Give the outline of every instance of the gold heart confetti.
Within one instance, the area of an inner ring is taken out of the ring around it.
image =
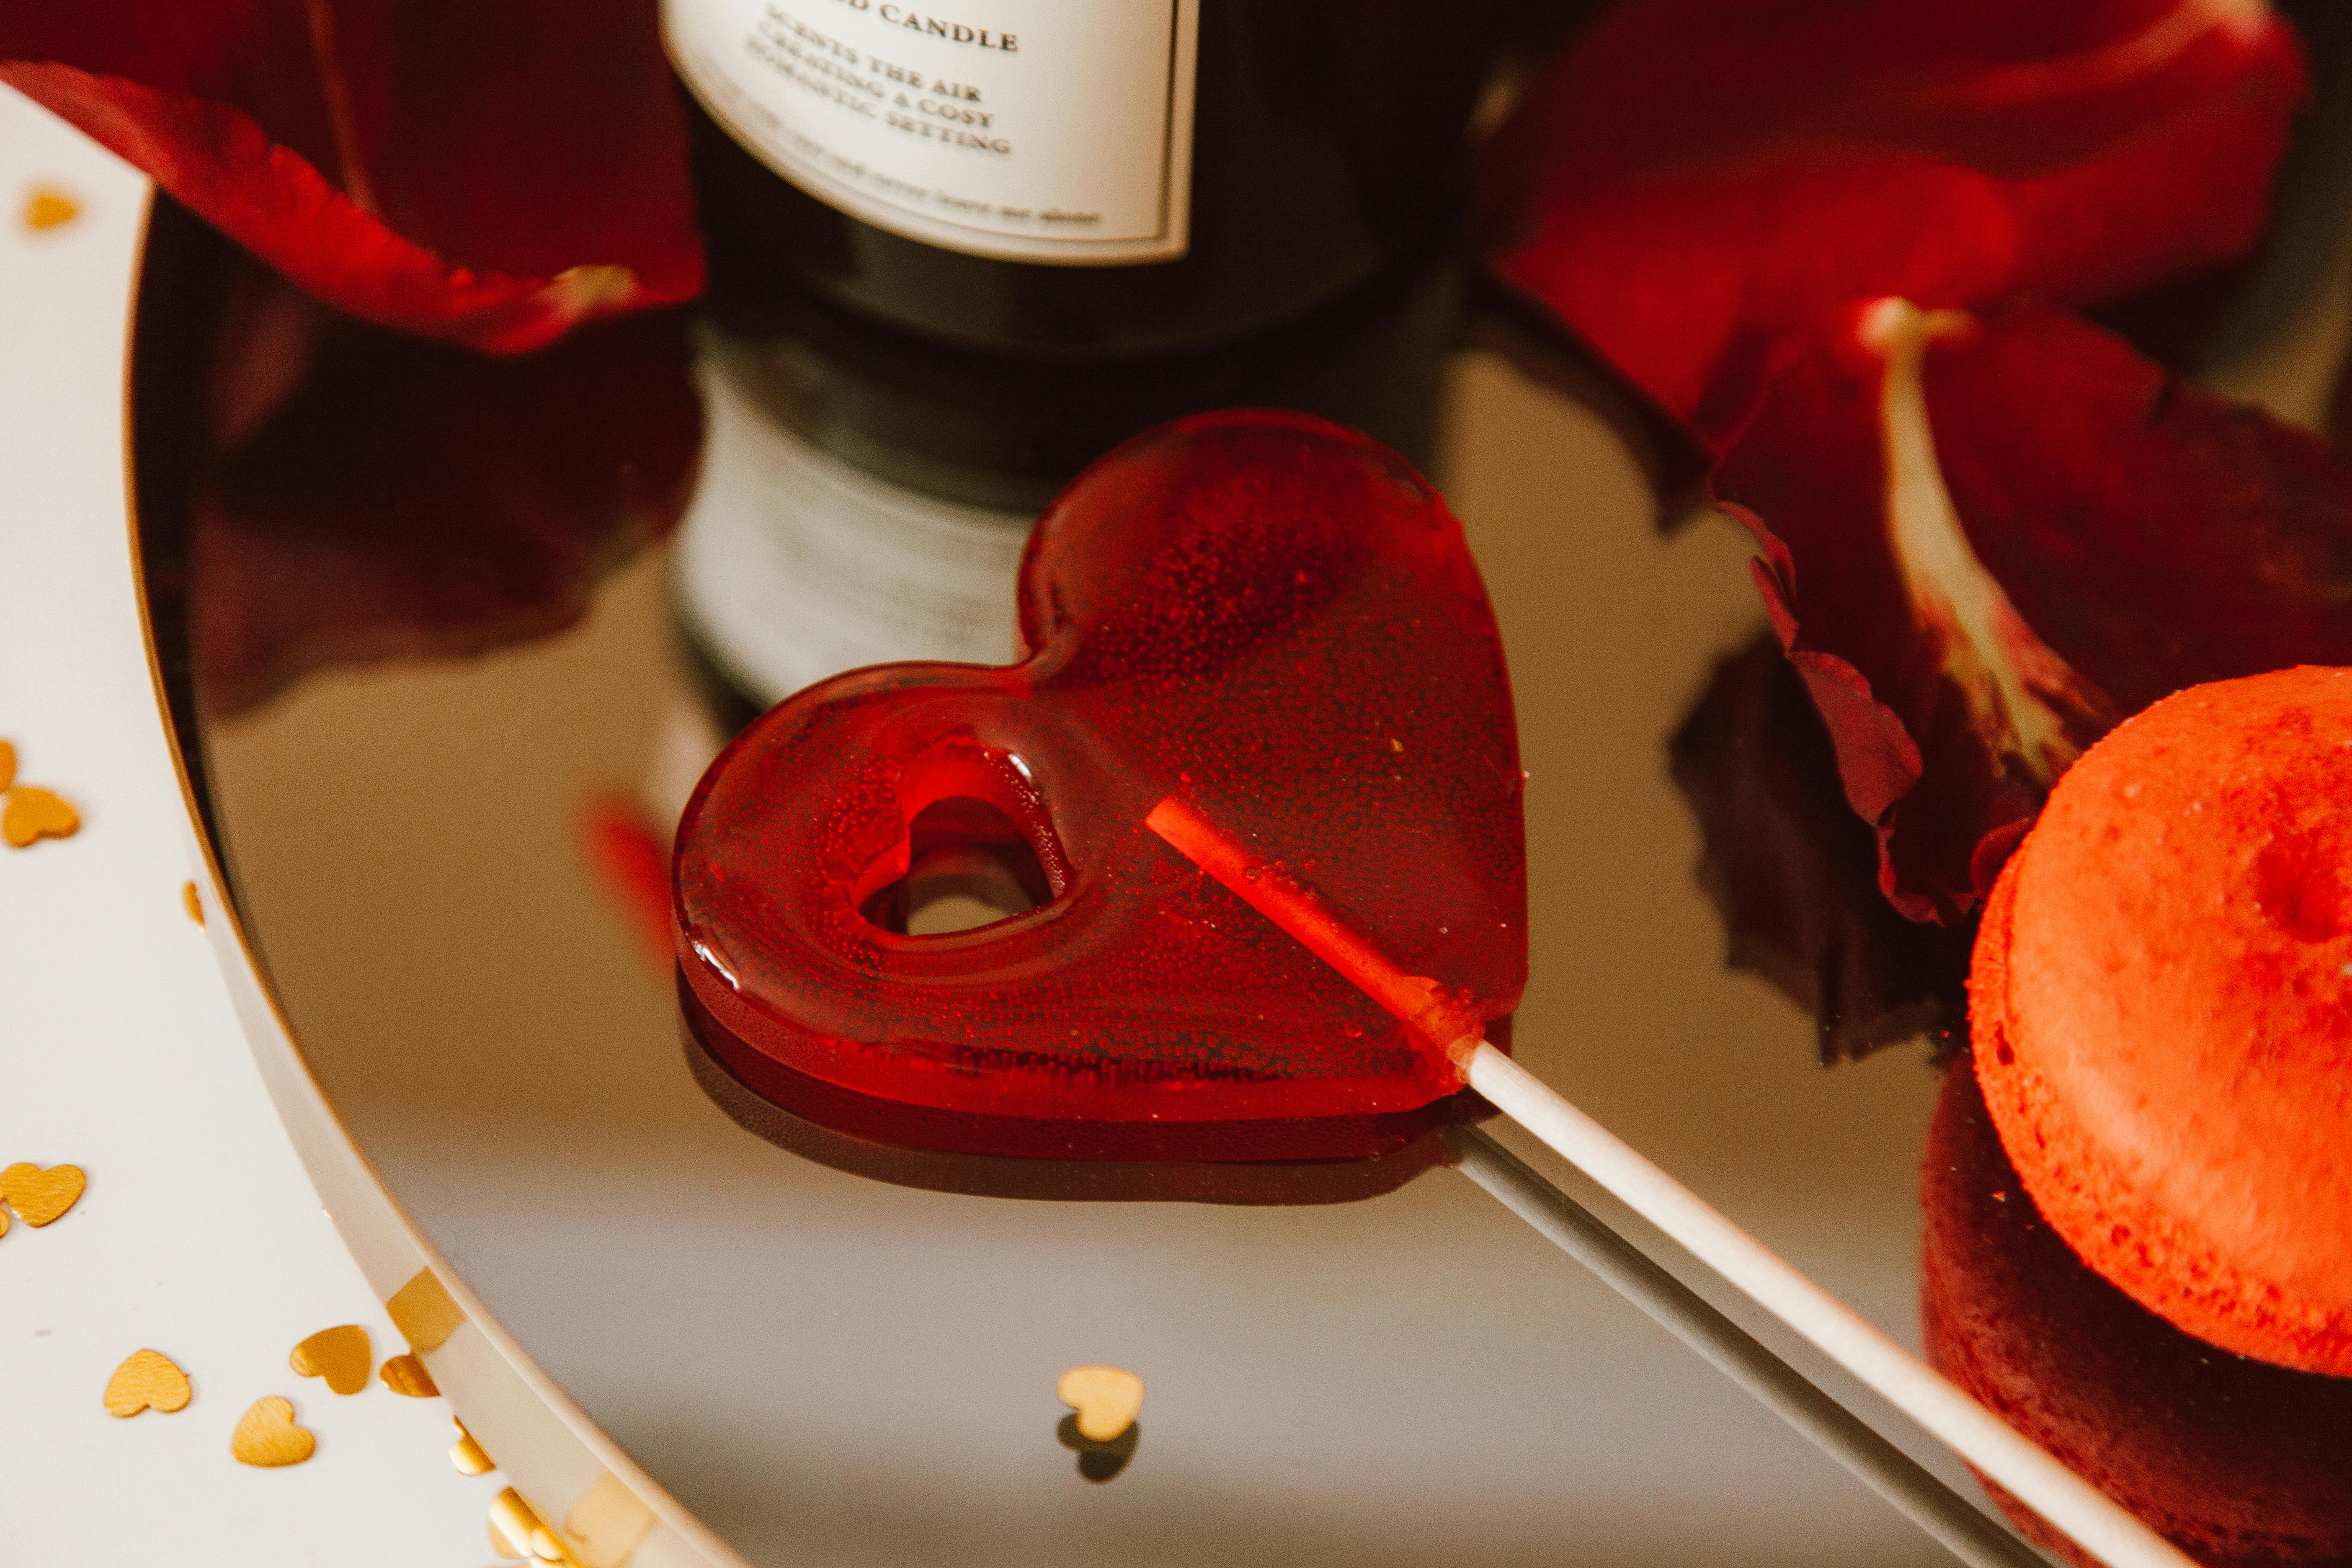
[[[584,1568],[619,1568],[629,1561],[642,1540],[656,1521],[651,1509],[614,1475],[607,1473],[575,1503],[566,1516],[561,1532],[563,1544]]]
[[[68,1163],[47,1168],[21,1161],[0,1171],[0,1195],[26,1224],[37,1228],[50,1224],[70,1210],[86,1188],[86,1176],[80,1169]]]
[[[288,1466],[306,1461],[316,1449],[315,1435],[295,1423],[293,1404],[282,1396],[268,1396],[255,1402],[239,1419],[233,1434],[231,1447],[234,1458],[244,1464],[266,1468]]]
[[[183,893],[183,904],[190,919],[201,928],[205,926],[205,921],[202,904],[196,885],[192,879],[184,883]]]
[[[460,1420],[453,1419],[453,1425],[458,1435],[458,1440],[447,1452],[454,1468],[462,1475],[474,1476],[484,1474],[496,1468],[494,1462]]]
[[[0,837],[14,847],[26,848],[41,837],[66,838],[77,832],[81,822],[74,806],[49,790],[33,785],[16,785],[7,792],[5,808],[0,808]]]
[[[80,203],[70,194],[55,186],[37,186],[28,194],[21,214],[22,223],[26,229],[37,232],[57,228],[72,221],[81,211]]]
[[[1145,1384],[1141,1377],[1125,1369],[1105,1365],[1079,1365],[1064,1372],[1056,1383],[1056,1397],[1077,1412],[1076,1424],[1080,1435],[1093,1442],[1111,1442],[1134,1423],[1144,1399]]]
[[[119,1418],[130,1418],[151,1407],[166,1415],[183,1410],[192,1401],[192,1385],[185,1373],[167,1356],[152,1349],[141,1349],[125,1359],[110,1377],[102,1399],[107,1412]]]
[[[384,1386],[395,1394],[410,1397],[434,1397],[439,1392],[429,1372],[415,1353],[404,1353],[387,1359],[382,1365],[379,1375]]]
[[[330,1389],[340,1395],[354,1394],[365,1387],[373,1363],[368,1331],[361,1325],[348,1324],[322,1330],[307,1337],[294,1347],[289,1357],[290,1368],[300,1376],[323,1376]]]
[[[438,1347],[467,1321],[463,1312],[430,1268],[418,1270],[385,1304],[394,1326],[415,1350],[428,1351]]]
[[[492,1545],[510,1550],[514,1555],[570,1565],[577,1562],[562,1548],[543,1520],[515,1488],[506,1488],[490,1505],[488,1518]]]
[[[16,752],[12,743],[5,740],[0,740],[0,791],[5,791],[13,785],[16,766]]]

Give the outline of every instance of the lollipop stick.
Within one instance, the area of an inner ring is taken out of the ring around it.
[[[2044,1557],[1975,1506],[1504,1147],[1486,1130],[1456,1125],[1443,1134],[1454,1157],[1456,1170],[1559,1247],[1840,1463],[1969,1568],[2047,1568]]]
[[[1444,1056],[1468,1087],[1961,1456],[2110,1568],[2193,1568],[2191,1561],[2125,1510],[2005,1423],[1479,1036],[1475,1020],[1431,980],[1409,975],[1342,924],[1287,870],[1239,847],[1189,805],[1171,795],[1150,812],[1146,825],[1184,856],[1313,951]]]

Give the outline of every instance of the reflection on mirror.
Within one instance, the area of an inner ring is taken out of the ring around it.
[[[971,1119],[857,1095],[765,1062],[757,1092],[707,1046],[698,1026],[698,1005],[681,983],[682,1042],[688,1066],[705,1092],[743,1129],[778,1147],[826,1166],[898,1185],[974,1195],[1039,1200],[1295,1205],[1353,1202],[1391,1193],[1424,1172],[1454,1163],[1441,1131],[1492,1114],[1483,1103],[1466,1093],[1365,1129],[1365,1137],[1379,1152],[1361,1158],[1277,1162],[1125,1159],[1053,1158],[979,1152],[1035,1135],[1033,1129],[992,1129]],[[971,1152],[938,1147],[944,1139],[961,1136],[981,1146]]]

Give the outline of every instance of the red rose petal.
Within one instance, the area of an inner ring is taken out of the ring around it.
[[[17,6],[0,18],[0,77],[150,174],[161,187],[321,300],[366,320],[501,353],[537,347],[587,319],[693,297],[703,276],[687,173],[684,130],[648,5],[631,0],[585,5],[528,0],[491,6],[355,0],[297,6],[91,3]]]
[[[2240,255],[2263,230],[2271,179],[2306,83],[2295,37],[2256,0],[2115,0],[2075,5],[2011,0],[1966,6],[1879,4],[1805,8],[1767,0],[1634,0],[1614,10],[1563,56],[1497,141],[1489,180],[1525,188],[1519,227],[1495,260],[1502,277],[1538,298],[1637,385],[1717,445],[1728,440],[1785,352],[1784,342],[1845,301],[1896,294],[1930,307],[1981,305],[2022,289],[2079,303],[2110,300]]]
[[[2052,309],[2022,307],[1986,318],[1976,339],[1930,354],[1926,381],[1944,474],[1982,558],[2042,637],[2128,712],[2188,686],[2305,663],[2352,664],[2352,473],[2323,439],[2169,375],[2111,335]]]
[[[1875,836],[1841,801],[1836,756],[1803,683],[1768,634],[1724,659],[1669,744],[1672,773],[1698,823],[1704,847],[1697,877],[1726,926],[1729,964],[1762,976],[1815,1016],[1822,1062],[1852,1060],[1925,1034],[1943,1047],[1964,1018],[1970,934],[1902,919],[1878,890]]]
[[[2113,336],[2049,307],[2025,306],[1956,323],[1921,349],[1924,419],[1959,563],[1925,571],[1953,602],[1986,592],[1999,612],[1957,626],[1921,607],[1916,544],[1903,545],[1888,495],[1889,357],[1867,339],[1867,309],[1798,356],[1780,375],[1715,476],[1715,493],[1755,532],[1763,554],[1757,572],[1776,628],[1830,727],[1848,801],[1881,833],[1881,886],[1906,915],[1953,921],[1969,908],[2071,756],[2120,718],[2183,686],[2301,663],[2352,664],[2352,477],[2320,439],[2179,382]]]

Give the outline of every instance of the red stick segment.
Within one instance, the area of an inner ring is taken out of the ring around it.
[[[1316,893],[1284,868],[1252,855],[1221,832],[1189,804],[1171,795],[1158,804],[1146,817],[1146,825],[1188,859],[1279,926],[1404,1024],[1423,1042],[1444,1054],[1458,1076],[1484,1036],[1480,1021],[1433,979],[1407,974],[1328,911]]]

